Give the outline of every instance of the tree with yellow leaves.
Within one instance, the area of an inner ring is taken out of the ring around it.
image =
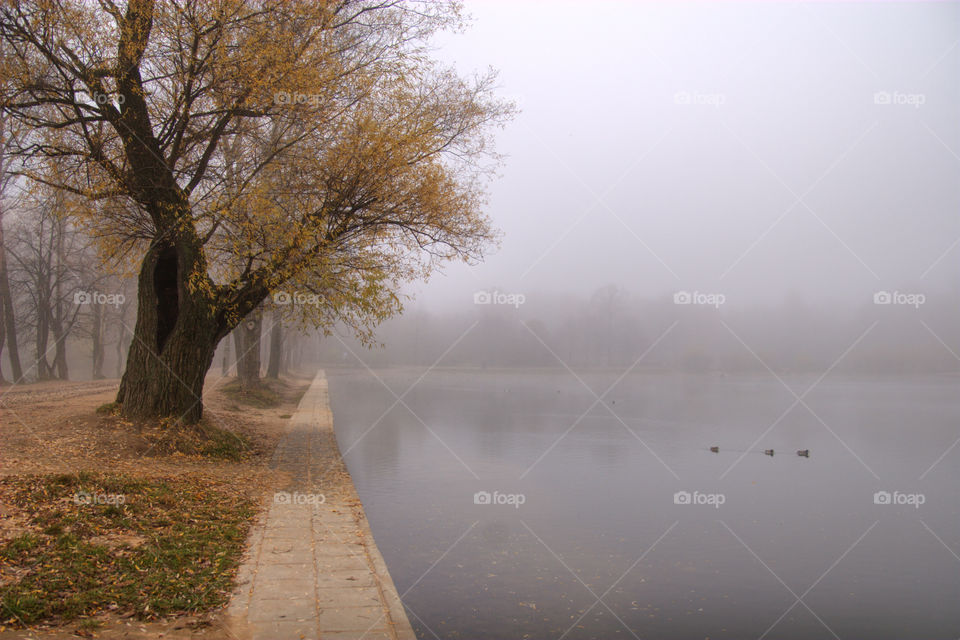
[[[98,238],[106,258],[134,254],[140,259],[135,334],[117,400],[129,417],[171,416],[191,423],[201,418],[203,381],[219,341],[262,301],[293,302],[304,321],[325,328],[340,320],[368,339],[377,322],[401,310],[398,289],[403,282],[423,276],[445,259],[477,260],[496,235],[482,211],[484,180],[498,160],[490,147],[491,130],[511,115],[511,107],[493,98],[492,74],[467,80],[429,58],[428,40],[435,32],[460,26],[459,6],[445,2],[229,0],[154,1],[0,0],[0,45],[8,54],[0,65],[0,111],[31,131],[14,151],[24,159],[22,174],[80,197],[69,213]]]

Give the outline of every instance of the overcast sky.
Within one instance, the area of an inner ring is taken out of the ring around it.
[[[612,282],[642,295],[662,295],[679,289],[724,292],[730,302],[767,302],[798,295],[813,304],[848,300],[860,305],[876,289],[936,291],[959,283],[960,227],[960,3],[590,3],[476,1],[465,4],[473,25],[464,33],[440,37],[437,55],[466,73],[492,66],[500,71],[501,94],[517,102],[523,111],[498,137],[498,149],[507,155],[501,177],[491,185],[489,213],[505,234],[502,247],[480,267],[450,266],[417,291],[417,298],[432,307],[469,305],[473,290],[495,286],[508,293],[541,291],[583,293]]]

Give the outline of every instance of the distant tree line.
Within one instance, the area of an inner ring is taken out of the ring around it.
[[[638,362],[637,369],[723,373],[776,371],[821,373],[834,365],[838,371],[890,373],[957,372],[960,363],[954,353],[960,354],[960,297],[954,292],[928,295],[923,306],[875,305],[869,292],[862,300],[843,305],[814,303],[797,294],[786,295],[777,303],[730,302],[719,307],[675,304],[672,295],[645,297],[614,285],[606,285],[587,295],[529,292],[523,305],[469,305],[459,311],[431,312],[414,306],[402,317],[386,322],[377,334],[381,347],[367,350],[347,336],[323,341],[320,357],[325,364],[356,366],[358,357],[371,366],[409,365],[428,366],[439,359],[441,366],[486,367],[584,367],[625,369]]]

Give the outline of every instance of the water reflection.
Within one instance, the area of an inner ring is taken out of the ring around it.
[[[960,504],[954,492],[958,477],[955,454],[928,468],[959,438],[960,398],[954,378],[877,379],[830,377],[798,402],[780,382],[763,376],[630,375],[608,392],[601,403],[570,374],[431,372],[404,398],[405,407],[367,371],[330,370],[328,374],[338,436],[380,546],[421,638],[726,638],[765,637],[957,638],[960,620],[955,604],[960,594]],[[874,491],[924,492],[923,508],[873,504]],[[677,491],[724,494],[722,507],[673,503]],[[376,372],[399,396],[423,371]],[[473,503],[477,491],[525,495],[523,506]],[[614,374],[582,376],[596,395],[616,380]],[[816,378],[793,375],[784,379],[799,396]],[[811,449],[810,459],[795,456],[797,449]]]

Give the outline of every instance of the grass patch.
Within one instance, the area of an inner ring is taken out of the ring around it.
[[[174,614],[202,612],[226,604],[256,504],[229,484],[195,478],[136,479],[120,475],[84,473],[36,476],[10,476],[0,479],[0,494],[4,502],[28,515],[25,531],[0,544],[0,623],[21,627],[42,622],[59,624],[108,612],[147,620]]]
[[[187,425],[171,420],[163,420],[156,426],[143,431],[144,439],[150,443],[150,448],[158,453],[194,455],[237,461],[241,461],[250,457],[254,452],[252,444],[248,437],[216,426],[204,418],[196,425]]]
[[[258,385],[247,389],[242,389],[238,380],[234,380],[219,388],[221,392],[236,403],[259,408],[274,408],[282,404],[282,394],[274,387],[283,384],[276,381],[270,382],[261,381]]]
[[[116,402],[112,402],[103,404],[96,408],[96,413],[102,415],[119,415],[120,408],[120,404]]]

